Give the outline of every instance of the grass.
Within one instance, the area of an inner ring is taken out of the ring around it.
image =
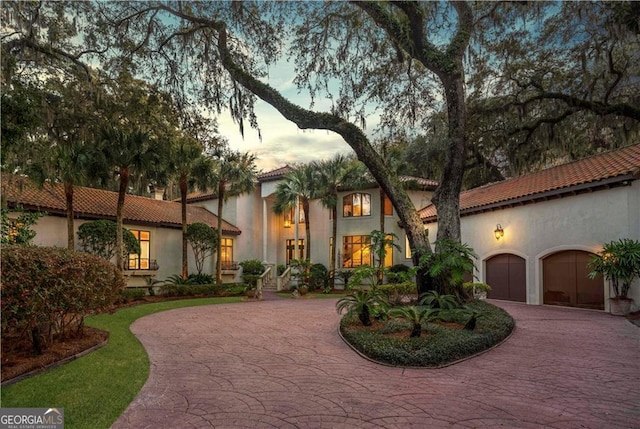
[[[86,320],[86,325],[108,331],[111,335],[106,346],[88,355],[47,372],[3,388],[1,393],[2,407],[59,407],[65,409],[65,428],[109,428],[134,398],[147,380],[149,372],[149,361],[145,350],[129,329],[132,322],[141,317],[166,310],[194,306],[237,302],[241,299],[235,296],[226,298],[208,298],[161,302],[136,306],[122,309],[112,314],[103,314],[91,317]]]
[[[423,323],[422,337],[416,338],[407,338],[412,325],[401,319],[390,319],[372,328],[363,327],[355,314],[347,313],[341,321],[341,331],[346,341],[359,351],[373,360],[388,364],[411,367],[439,367],[473,355],[490,348],[507,338],[515,326],[515,322],[507,312],[483,301],[473,301],[468,305],[483,314],[478,319],[476,329],[471,331],[430,323]]]

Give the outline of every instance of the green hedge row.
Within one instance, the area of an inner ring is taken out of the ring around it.
[[[1,259],[2,268],[1,279],[2,302],[1,307],[1,325],[3,341],[3,347],[18,347],[25,342],[30,343],[37,354],[57,337],[81,335],[85,316],[109,309],[118,298],[125,287],[124,278],[114,265],[97,256],[58,248],[14,246],[6,246],[2,248]]]

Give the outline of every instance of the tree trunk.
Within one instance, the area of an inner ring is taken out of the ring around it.
[[[188,192],[187,176],[183,174],[180,177],[181,208],[182,232],[182,267],[181,274],[183,279],[186,279],[188,276],[188,265],[187,242],[187,190]]]
[[[305,252],[305,258],[311,263],[310,244],[311,237],[310,230],[310,204],[309,200],[305,198],[302,202],[304,215],[305,215],[305,235],[306,239]]]
[[[74,250],[75,246],[74,225],[74,206],[73,202],[74,196],[74,188],[73,183],[69,182],[65,182],[64,187],[66,202],[67,228],[67,246],[69,250]]]
[[[333,289],[335,286],[336,264],[336,259],[337,237],[337,204],[331,208],[332,212],[333,219],[332,226],[332,236],[333,246],[331,247],[330,264],[329,268],[330,274],[330,287]]]
[[[413,338],[417,338],[421,336],[421,324],[419,323],[413,323],[412,331],[411,332],[410,337]]]
[[[130,171],[128,167],[124,167],[120,169],[120,179],[116,215],[116,222],[117,226],[116,233],[116,265],[120,271],[124,271],[124,257],[123,234],[123,209],[130,175]]]
[[[465,132],[467,119],[463,73],[461,71],[458,75],[443,81],[448,111],[449,142],[447,146],[444,170],[440,182],[433,196],[432,201],[437,211],[438,229],[437,240],[448,239],[460,242],[461,236],[459,210],[459,201],[464,171],[464,164],[466,156],[466,143]]]
[[[355,152],[358,157],[368,168],[380,186],[390,199],[400,218],[401,223],[405,230],[412,249],[414,263],[418,261],[421,255],[431,252],[430,244],[422,222],[415,207],[400,182],[389,170],[380,156],[371,145],[365,134],[355,125],[333,114],[316,112],[304,109],[286,99],[275,89],[261,82],[245,71],[233,61],[233,57],[227,46],[227,33],[225,23],[218,23],[216,28],[218,32],[218,46],[222,64],[232,77],[258,97],[274,107],[287,119],[293,122],[301,129],[323,129],[333,131],[340,135]],[[420,290],[422,280],[418,277],[418,289]]]
[[[222,215],[224,196],[225,188],[225,184],[222,180],[218,186],[218,202],[217,225],[218,239],[216,261],[216,282],[218,286],[222,285],[222,257],[221,253],[222,247]]]

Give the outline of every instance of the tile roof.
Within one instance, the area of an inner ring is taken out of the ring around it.
[[[288,165],[283,166],[277,169],[262,173],[258,177],[258,182],[263,182],[277,180],[281,179],[284,175],[294,170]]]
[[[53,184],[47,183],[41,188],[32,183],[28,178],[24,177],[2,174],[2,195],[11,206],[20,205],[27,209],[35,209],[52,213],[61,214],[67,213],[63,185],[58,183]],[[159,200],[127,194],[123,210],[124,223],[141,224],[148,224],[174,228],[181,228],[181,203]],[[99,189],[83,187],[74,187],[74,210],[77,218],[95,219],[99,218],[115,220],[118,193]],[[203,208],[194,206],[187,206],[187,218],[189,222],[202,222],[208,225],[217,226],[217,216]],[[223,220],[222,229],[224,234],[237,235],[242,232],[235,226]]]
[[[640,143],[561,165],[548,168],[526,175],[472,189],[460,194],[460,211],[462,215],[495,209],[517,203],[533,202],[535,200],[598,187],[640,178]],[[424,222],[436,221],[436,209],[432,204],[418,211]]]
[[[435,190],[439,182],[428,179],[412,176],[402,175],[398,177],[399,181],[403,184],[406,189]],[[378,185],[373,177],[372,178],[368,172],[363,180],[368,180],[371,182],[361,184],[357,186],[350,186],[340,187],[340,190],[345,191],[349,190],[362,189],[366,187],[378,187]]]

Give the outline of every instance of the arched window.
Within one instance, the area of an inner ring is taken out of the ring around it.
[[[371,195],[366,193],[351,193],[353,194],[346,195],[343,199],[343,217],[350,217],[371,216]]]

